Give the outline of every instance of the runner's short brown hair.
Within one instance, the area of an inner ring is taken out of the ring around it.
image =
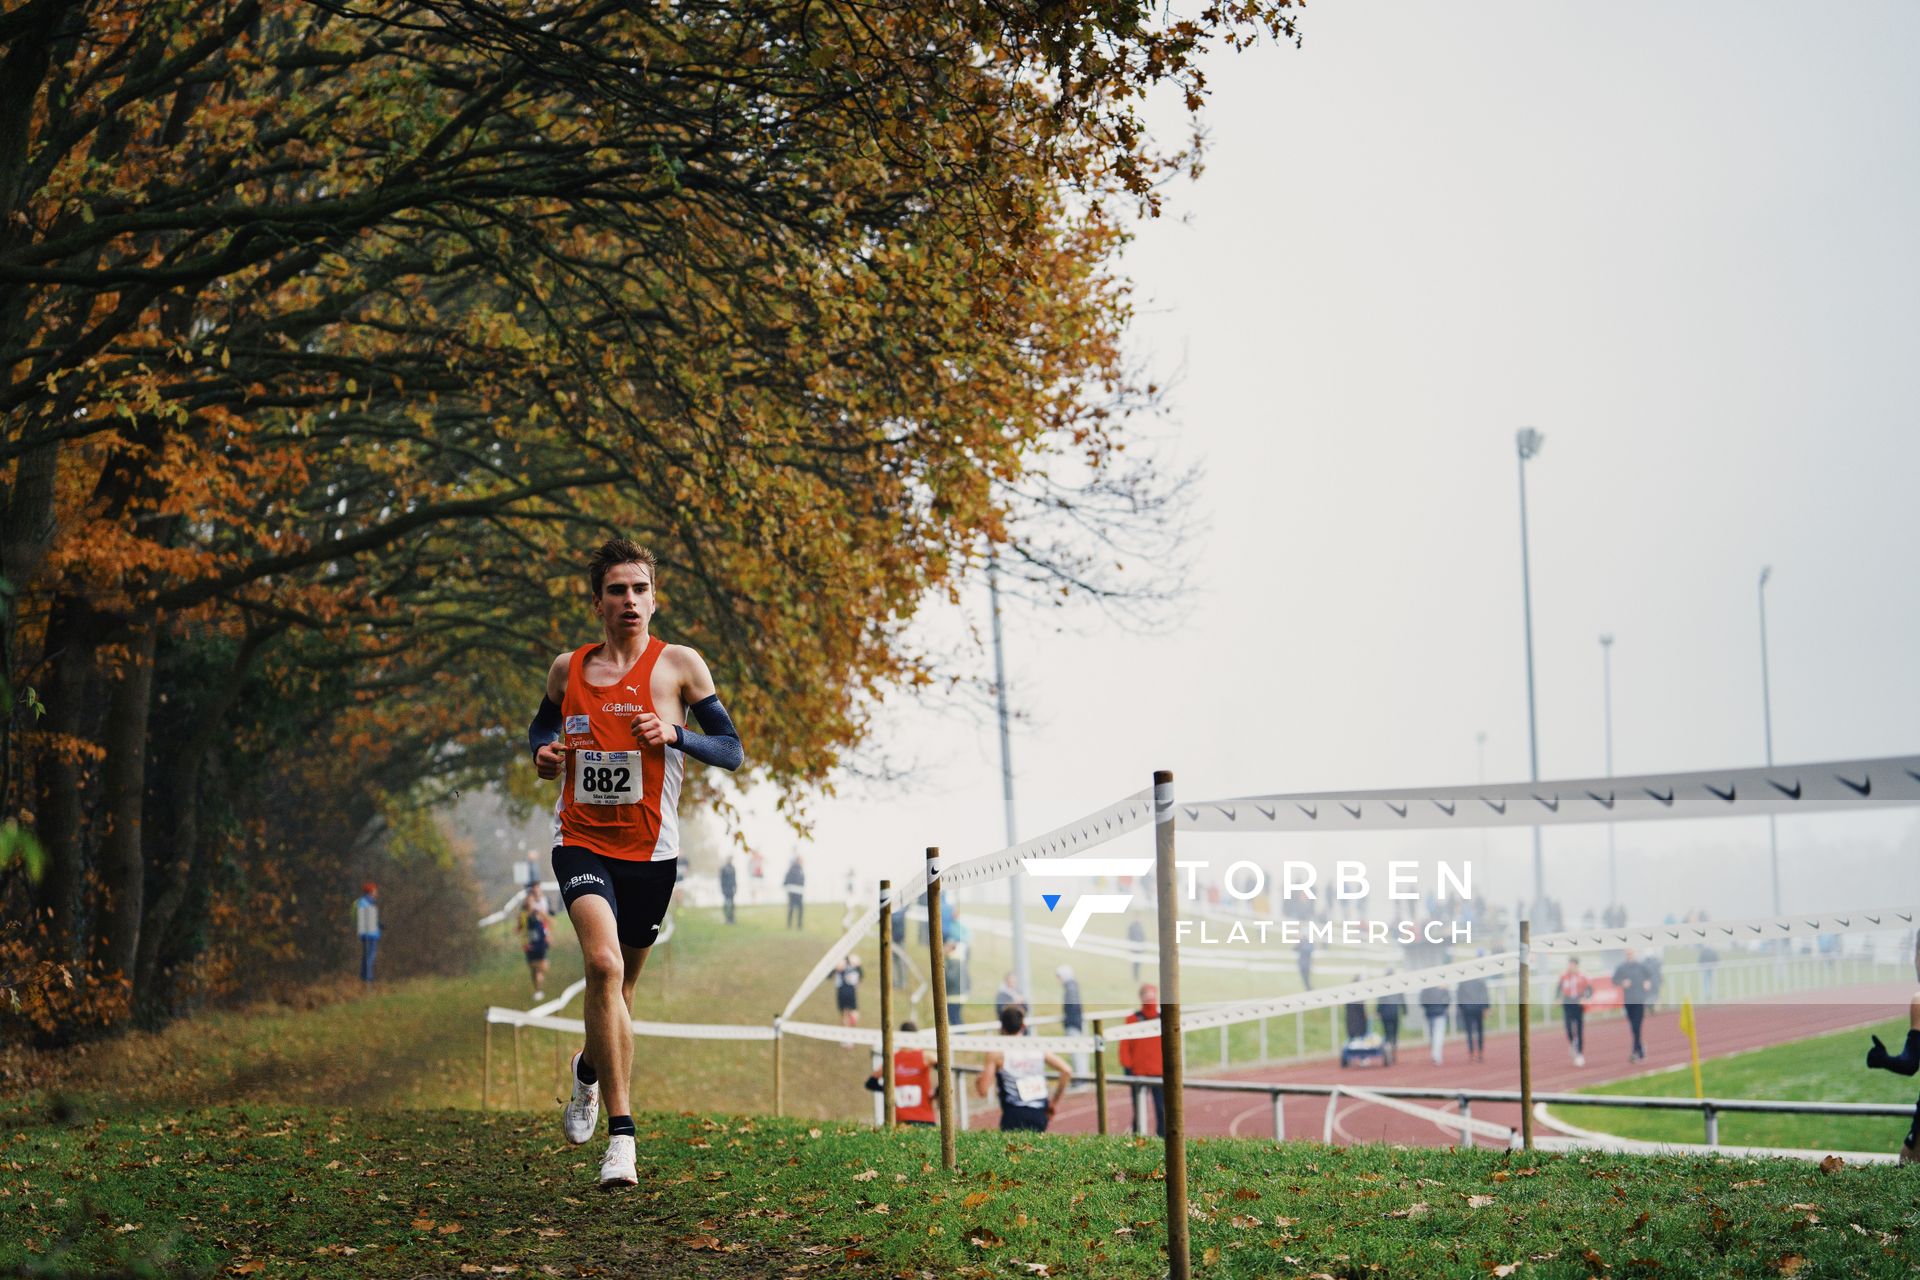
[[[633,563],[641,564],[647,569],[650,582],[655,582],[657,575],[656,563],[652,552],[627,539],[615,537],[609,540],[596,550],[588,566],[591,591],[595,598],[600,597],[607,572],[615,565]]]

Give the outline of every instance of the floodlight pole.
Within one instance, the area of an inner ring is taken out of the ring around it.
[[[997,582],[997,556],[990,556],[988,562],[988,580],[991,610],[991,628],[994,650],[999,740],[1002,766],[1003,800],[1006,846],[1010,848],[1017,842],[1013,774],[1011,763],[1009,714],[999,594]],[[1008,880],[1014,969],[1018,986],[1029,1007],[1033,1007],[1036,994],[1032,985],[1023,906],[1025,873],[1017,870]]]
[[[1613,776],[1613,762],[1611,720],[1611,651],[1614,637],[1609,633],[1603,633],[1599,638],[1603,653],[1603,675],[1605,718],[1605,771],[1608,778]],[[1608,845],[1608,909],[1618,902],[1615,837],[1615,825],[1609,821],[1607,825]]]
[[[1770,679],[1767,638],[1766,589],[1771,573],[1771,566],[1763,566],[1759,576],[1758,588],[1763,702],[1763,723],[1765,739],[1766,764],[1770,769],[1774,762],[1771,736]],[[1777,918],[1782,912],[1778,855],[1776,818],[1769,813],[1770,865],[1773,913]]]
[[[1536,784],[1539,780],[1533,639],[1531,617],[1530,568],[1525,476],[1527,461],[1539,453],[1544,437],[1537,429],[1526,427],[1516,433],[1518,459],[1523,583],[1523,605],[1527,678],[1530,778]],[[1538,910],[1544,901],[1544,869],[1540,828],[1536,824],[1532,829],[1534,892],[1532,910]]]
[[[1156,771],[1152,784],[1156,841],[1155,877],[1158,919],[1165,1179],[1168,1212],[1167,1231],[1169,1280],[1191,1280],[1184,1112],[1184,1064],[1177,919],[1179,911],[1175,888],[1175,820],[1173,774],[1169,771]],[[1137,1091],[1135,1115],[1140,1114]]]

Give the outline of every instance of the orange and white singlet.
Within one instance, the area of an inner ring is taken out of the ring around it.
[[[684,756],[677,747],[644,745],[631,731],[631,720],[643,710],[657,713],[650,695],[650,677],[666,643],[653,636],[634,666],[611,685],[595,685],[585,680],[585,660],[599,645],[582,646],[571,655],[562,710],[567,763],[554,818],[554,845],[577,846],[612,860],[659,861],[675,858],[678,852],[677,804],[684,770]]]

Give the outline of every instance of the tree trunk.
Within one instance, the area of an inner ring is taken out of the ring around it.
[[[161,873],[142,924],[134,988],[146,999],[151,995],[164,947],[173,935],[176,919],[190,892],[199,890],[218,862],[204,847],[199,822],[203,767],[239,694],[255,656],[269,639],[285,629],[282,623],[267,629],[248,631],[224,680],[192,714],[192,730],[167,756],[158,781],[172,805],[172,818],[162,844],[149,851],[149,857]]]
[[[146,750],[157,626],[151,615],[134,619],[125,640],[129,656],[111,689],[103,741],[106,751],[103,769],[103,834],[98,855],[104,897],[94,949],[103,974],[120,973],[131,985],[136,973],[143,906],[145,869],[142,845],[142,821],[146,784]]]
[[[88,764],[74,748],[87,734],[93,689],[96,619],[86,602],[64,595],[53,603],[47,630],[46,656],[49,678],[42,698],[49,710],[41,723],[23,739],[38,756],[34,777],[37,798],[33,824],[46,855],[46,873],[39,887],[38,904],[46,916],[49,942],[46,958],[59,963],[73,963],[86,951],[78,934],[78,916],[87,863],[84,792]]]

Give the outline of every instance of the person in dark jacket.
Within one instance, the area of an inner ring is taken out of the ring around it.
[[[735,900],[738,884],[738,875],[732,856],[728,855],[723,862],[719,872],[719,885],[723,899],[723,913],[725,922],[730,925],[735,923]]]
[[[1464,980],[1456,987],[1455,1003],[1465,1035],[1470,1061],[1484,1061],[1485,1013],[1491,1001],[1485,979],[1475,977]]]
[[[908,984],[909,969],[905,950],[907,923],[907,913],[897,905],[891,915],[891,945],[893,981],[895,989],[904,990]]]
[[[1872,1042],[1866,1058],[1868,1069],[1883,1069],[1902,1076],[1910,1077],[1920,1072],[1920,992],[1916,992],[1909,1004],[1910,1026],[1902,1051],[1898,1054],[1889,1053],[1877,1035],[1870,1038]],[[1899,1150],[1899,1162],[1903,1165],[1920,1164],[1920,1101],[1916,1101],[1913,1121]],[[1920,981],[1920,935],[1916,935],[1914,961],[1916,979]]]
[[[1391,1065],[1397,1057],[1397,1044],[1401,1022],[1406,1010],[1407,1004],[1404,993],[1396,992],[1379,998],[1376,1002],[1376,1010],[1380,1019],[1383,1049],[1387,1063]],[[1395,972],[1389,968],[1388,977]]]
[[[783,880],[787,896],[786,927],[804,929],[804,897],[805,875],[800,856],[795,854]]]

